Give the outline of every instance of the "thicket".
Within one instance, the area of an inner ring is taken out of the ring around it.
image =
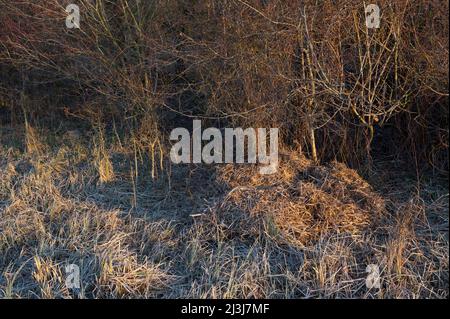
[[[382,13],[380,29],[367,29],[363,1],[205,0],[94,1],[84,0],[74,1],[81,9],[81,29],[67,29],[65,23],[67,1],[47,0],[0,0],[0,89],[2,121],[16,123],[39,123],[44,118],[70,117],[110,131],[118,130],[142,152],[164,154],[170,128],[191,125],[193,118],[200,118],[215,126],[279,127],[283,146],[305,153],[309,158],[322,162],[335,159],[357,167],[369,165],[375,156],[406,159],[413,168],[431,167],[438,172],[448,172],[448,1],[385,1],[377,1]]]

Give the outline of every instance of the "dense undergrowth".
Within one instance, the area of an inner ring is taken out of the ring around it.
[[[380,29],[366,29],[363,1],[257,1],[229,0],[77,1],[81,14],[80,30],[65,28],[66,2],[53,0],[0,0],[0,296],[43,298],[145,297],[236,298],[448,298],[448,1],[378,1],[382,14]],[[191,127],[194,117],[214,127],[279,127],[281,166],[275,175],[261,176],[254,165],[172,165],[168,159],[169,133],[173,127]],[[82,267],[82,289],[75,291],[66,288],[64,267],[71,263]],[[376,264],[381,269],[382,289],[366,288],[366,266]]]

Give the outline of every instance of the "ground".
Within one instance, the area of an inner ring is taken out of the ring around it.
[[[246,165],[205,166],[201,165],[172,165],[164,160],[153,165],[148,155],[135,152],[117,139],[101,144],[95,134],[82,134],[76,130],[50,132],[28,125],[4,126],[0,127],[0,297],[67,298],[119,297],[124,298],[328,298],[448,298],[448,185],[435,177],[422,178],[420,182],[400,170],[377,163],[371,172],[363,174],[334,161],[317,166],[297,152],[284,151],[277,174],[268,176],[258,175],[258,167]],[[66,284],[65,265],[79,265],[81,273],[81,289],[69,289]],[[369,289],[366,284],[368,265],[375,265],[380,269],[381,287]]]

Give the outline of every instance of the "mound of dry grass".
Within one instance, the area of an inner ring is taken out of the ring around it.
[[[257,168],[248,166],[237,169],[231,165],[222,169],[219,178],[232,188],[219,209],[231,215],[238,210],[253,217],[262,216],[273,220],[274,225],[281,235],[302,246],[317,240],[332,233],[341,234],[357,235],[374,223],[383,215],[385,205],[382,198],[354,171],[337,162],[327,166],[316,166],[306,159],[293,157],[283,162],[279,170],[275,175],[266,176],[257,174]]]

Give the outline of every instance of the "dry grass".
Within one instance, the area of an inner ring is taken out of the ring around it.
[[[105,181],[98,170],[95,143],[72,132],[62,134],[46,154],[26,152],[30,131],[4,127],[2,131],[0,173],[0,296],[8,298],[138,298],[147,297],[172,298],[176,297],[199,298],[448,298],[448,188],[424,184],[420,196],[398,189],[391,189],[395,196],[368,184],[357,172],[337,163],[319,167],[303,157],[284,154],[278,174],[269,177],[258,175],[255,166],[223,166],[216,169],[201,167],[168,167],[169,174],[153,180],[150,167],[140,167],[142,174],[130,174],[129,165],[134,166],[134,153],[112,145],[105,148],[116,175],[116,180]],[[81,289],[74,291],[65,286],[66,275],[64,268],[66,264],[78,264],[81,269]],[[380,290],[365,288],[366,268],[367,264],[379,264],[383,285]]]

